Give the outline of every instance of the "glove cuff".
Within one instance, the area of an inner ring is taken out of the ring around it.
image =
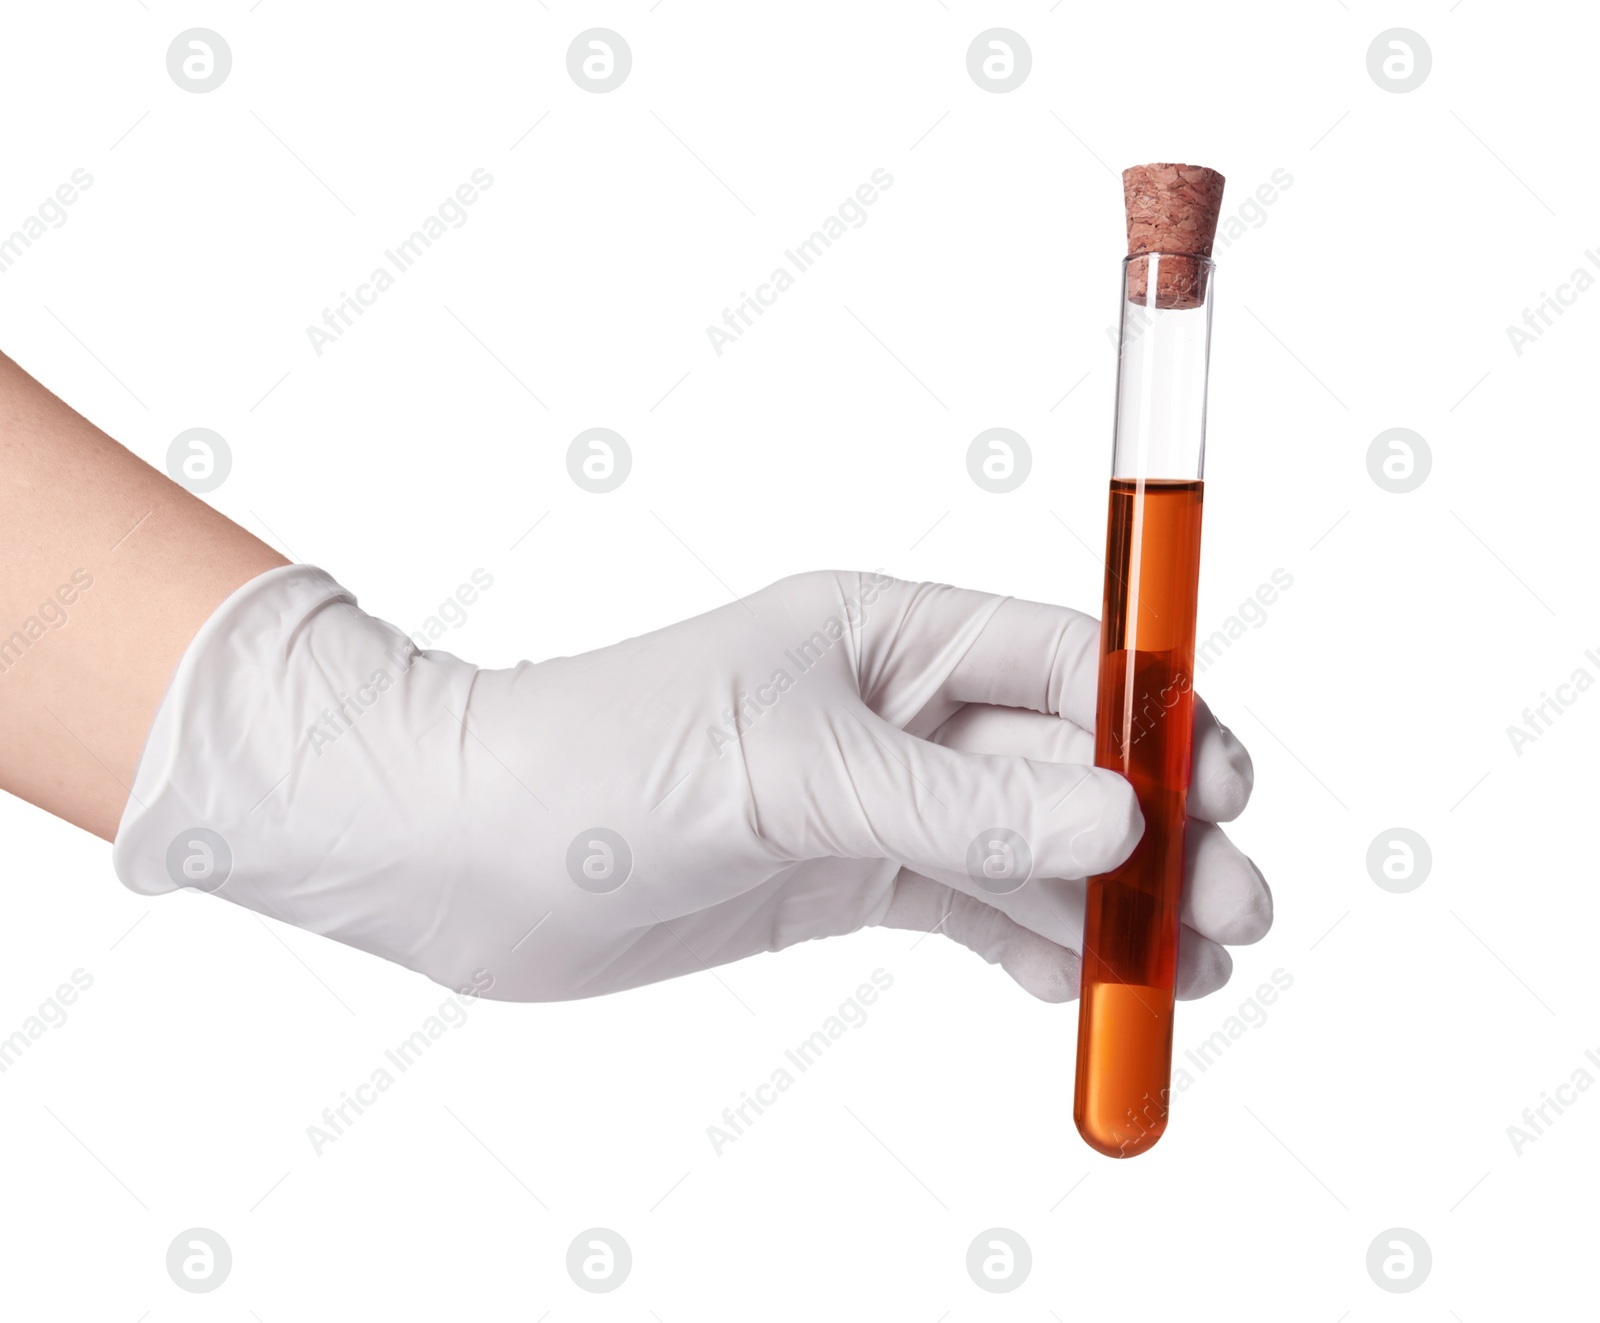
[[[280,725],[277,682],[297,634],[311,617],[333,603],[355,610],[356,598],[323,571],[313,566],[292,565],[272,568],[238,588],[209,617],[184,652],[160,704],[145,743],[113,845],[113,866],[121,882],[136,892],[153,896],[189,885],[211,890],[199,873],[168,868],[169,844],[181,833],[220,819],[219,800],[234,800],[253,771],[249,740],[258,720]],[[255,792],[268,792],[270,780]]]

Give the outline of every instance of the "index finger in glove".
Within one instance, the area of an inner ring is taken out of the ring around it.
[[[972,703],[958,710],[930,736],[935,742],[970,752],[1019,755],[1048,762],[1094,764],[1094,735],[1075,723],[1018,708]],[[1238,817],[1248,802],[1253,785],[1253,765],[1247,749],[1215,716],[1198,694],[1194,701],[1192,770],[1186,810],[1188,816],[1212,823],[1228,822]]]

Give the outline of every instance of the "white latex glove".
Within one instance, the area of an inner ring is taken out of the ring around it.
[[[1077,996],[1085,877],[1112,868],[1130,854],[1143,825],[1130,785],[1091,764],[1099,624],[1072,610],[871,574],[820,572],[785,579],[741,602],[590,654],[487,671],[439,651],[418,652],[401,631],[360,611],[351,595],[313,567],[291,566],[266,572],[227,599],[190,645],[156,716],[113,849],[116,872],[135,891],[158,894],[187,884],[416,969],[443,984],[519,1001],[603,994],[871,925],[938,931],[999,964],[1033,994],[1055,1002]],[[1253,770],[1243,748],[1198,701],[1178,995],[1194,997],[1222,986],[1232,967],[1222,944],[1257,940],[1271,923],[1271,898],[1263,878],[1213,824],[1238,814],[1249,795]],[[1020,835],[1032,871],[995,879],[997,828]]]

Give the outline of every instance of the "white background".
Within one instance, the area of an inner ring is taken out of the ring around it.
[[[0,234],[19,224],[80,166],[95,182],[0,280],[0,344],[52,389],[157,466],[178,431],[204,425],[227,437],[234,471],[208,500],[291,556],[327,567],[373,612],[411,630],[479,566],[495,584],[443,646],[487,665],[585,650],[697,613],[802,568],[866,568],[1098,608],[1125,164],[1196,160],[1226,173],[1230,215],[1280,168],[1293,180],[1219,256],[1200,632],[1216,628],[1278,568],[1294,583],[1201,679],[1201,691],[1254,752],[1257,796],[1232,833],[1275,886],[1278,922],[1218,995],[1179,1009],[1179,1062],[1281,969],[1293,984],[1178,1100],[1163,1144],[1125,1164],[1091,1154],[1070,1124],[1076,1007],[1040,1005],[951,943],[869,932],[588,1004],[480,1006],[320,1157],[305,1132],[444,999],[416,975],[198,895],[142,899],[115,883],[106,846],[14,800],[0,805],[9,913],[0,928],[0,1035],[20,1026],[76,968],[94,984],[1,1078],[3,1313],[14,1318],[308,1319],[989,1318],[1495,1319],[1593,1311],[1592,1196],[1600,1090],[1588,1091],[1518,1153],[1506,1129],[1600,1051],[1593,1009],[1592,689],[1519,756],[1506,729],[1600,648],[1593,598],[1597,294],[1584,294],[1520,356],[1505,331],[1600,246],[1591,151],[1594,15],[1572,5],[1027,3],[338,5],[110,1],[5,6],[0,44]],[[860,1026],[720,1156],[705,1131],[880,966],[895,980]],[[881,166],[894,185],[742,340],[717,357],[704,330]],[[480,166],[495,182],[448,235],[319,358],[305,330]],[[626,1236],[635,1267],[615,1294],[584,1294],[565,1273],[566,1245],[591,1225]],[[168,1242],[194,1225],[226,1237],[235,1267],[215,1294],[183,1294],[164,1270]],[[622,489],[596,497],[568,479],[566,445],[593,425],[625,435],[635,467]],[[964,1268],[972,1237],[996,1225],[1026,1237],[1035,1266],[1014,1294],[981,1293]],[[996,497],[967,477],[966,445],[994,425],[1028,438],[1034,469],[1019,491]],[[1427,1239],[1433,1273],[1414,1294],[1381,1292],[1364,1267],[1372,1238],[1398,1225]],[[633,73],[609,95],[580,91],[564,65],[574,35],[601,25],[627,38]],[[1010,94],[981,91],[965,68],[973,36],[1002,24],[1030,43],[1032,75]],[[193,25],[221,32],[234,54],[229,80],[197,96],[168,77],[166,47]],[[1425,436],[1433,469],[1417,491],[1391,495],[1368,476],[1367,446],[1391,426]],[[1432,874],[1409,895],[1380,890],[1365,866],[1370,842],[1399,825],[1428,840]],[[1368,44],[1395,25],[1422,33],[1434,56],[1426,83],[1395,95],[1368,76]]]

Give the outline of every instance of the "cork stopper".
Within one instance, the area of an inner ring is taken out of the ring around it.
[[[1156,253],[1156,308],[1192,308],[1204,302],[1207,267],[1195,259],[1211,257],[1225,181],[1223,176],[1210,168],[1186,164],[1158,163],[1132,167],[1123,172],[1129,258]],[[1150,260],[1130,262],[1128,277],[1128,297],[1136,302],[1147,303]]]

